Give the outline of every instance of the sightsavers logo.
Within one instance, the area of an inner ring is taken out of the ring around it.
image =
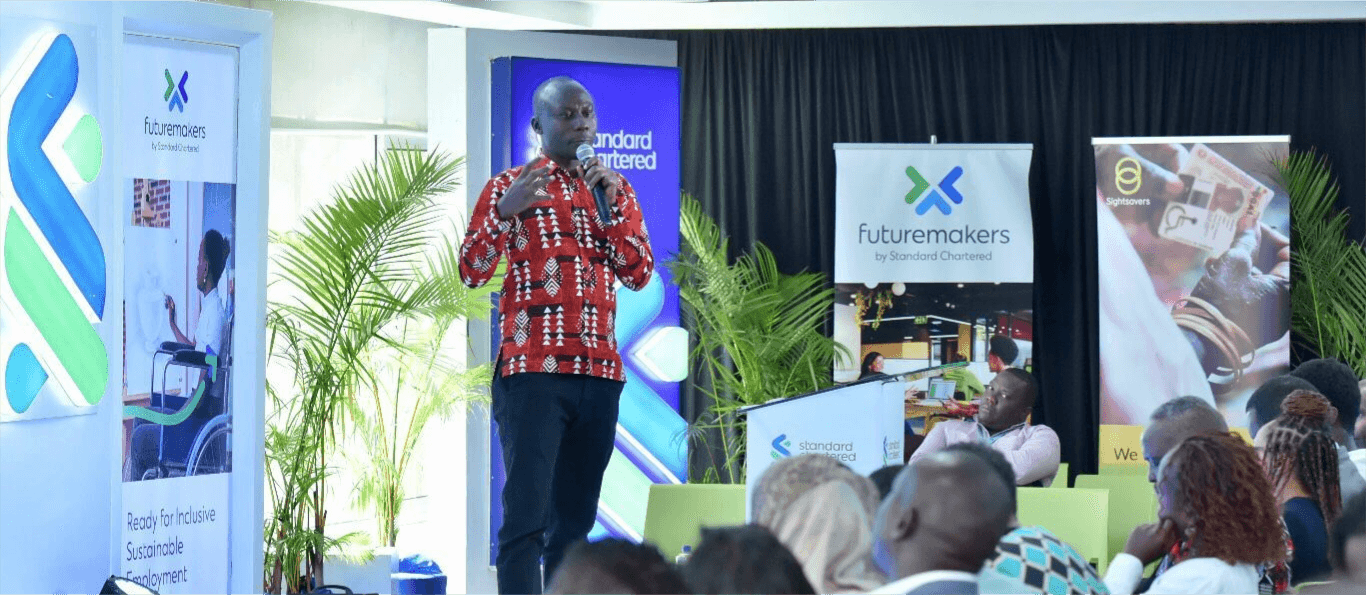
[[[66,34],[48,34],[34,44],[0,94],[0,111],[6,123],[3,181],[0,186],[0,208],[3,212],[4,287],[0,287],[0,308],[4,315],[7,339],[1,340],[6,404],[16,414],[26,413],[48,380],[77,407],[90,407],[100,402],[107,386],[109,361],[103,341],[93,325],[102,319],[106,296],[105,255],[99,238],[67,185],[94,182],[102,164],[102,134],[94,116],[67,114],[79,82],[79,64],[74,44]],[[58,127],[66,134],[60,146],[67,159],[52,162],[42,146]]]
[[[785,434],[781,434],[774,439],[771,444],[772,448],[771,456],[775,460],[791,456],[789,449],[792,445]]]
[[[188,80],[188,71],[184,71],[180,77],[177,85],[169,69],[165,69],[164,74],[167,85],[163,98],[164,101],[168,101],[168,112],[174,111],[178,108],[181,113],[184,113],[185,105],[189,99],[185,86]]]
[[[919,201],[915,208],[917,215],[924,216],[932,208],[937,208],[942,214],[947,215],[952,213],[952,204],[962,204],[964,197],[953,185],[963,176],[963,170],[961,166],[956,166],[945,175],[939,183],[937,189],[933,188],[914,166],[908,166],[905,171],[906,175],[913,183],[913,188],[906,194],[905,199],[908,204],[914,204]]]
[[[1140,163],[1132,157],[1125,157],[1118,160],[1115,165],[1114,176],[1116,188],[1120,193],[1126,196],[1131,196],[1138,191],[1142,183],[1142,169]]]

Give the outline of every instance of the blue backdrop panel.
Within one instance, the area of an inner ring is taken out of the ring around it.
[[[616,334],[628,380],[622,395],[614,461],[605,477],[597,524],[589,535],[592,540],[610,536],[637,539],[642,535],[648,484],[686,482],[686,424],[679,414],[679,381],[686,368],[687,341],[679,326],[678,292],[663,262],[677,253],[679,238],[680,150],[680,76],[676,68],[511,57],[494,60],[491,71],[492,175],[533,159],[540,144],[529,123],[534,114],[532,96],[538,84],[554,76],[568,75],[581,82],[595,98],[599,138],[594,151],[626,178],[635,189],[643,211],[657,265],[653,280],[638,293],[619,287]],[[501,498],[504,476],[496,424],[493,424],[491,445],[490,520],[490,564],[494,563],[503,512]],[[501,337],[494,323],[492,353],[496,356]]]

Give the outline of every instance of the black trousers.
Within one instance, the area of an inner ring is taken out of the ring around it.
[[[569,545],[586,537],[594,523],[604,473],[613,450],[619,402],[624,383],[585,375],[522,373],[506,377],[496,376],[492,384],[492,411],[498,426],[506,476],[502,494],[503,522],[498,534],[499,547],[496,562],[499,593],[538,594],[543,590],[540,563],[543,556],[547,585]]]

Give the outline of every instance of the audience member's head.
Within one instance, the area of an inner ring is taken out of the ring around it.
[[[879,469],[868,476],[877,488],[879,493],[880,499],[885,499],[890,492],[893,483],[896,477],[905,465],[890,465]]]
[[[873,374],[882,373],[885,365],[885,359],[883,355],[876,351],[870,351],[863,359],[860,371],[860,378],[866,377]]]
[[[1009,506],[1012,516],[1012,527],[1015,523],[1014,515],[1017,511],[1017,496],[1016,477],[1014,469],[1010,463],[1001,452],[983,443],[971,442],[963,442],[950,445],[943,450],[948,451],[961,451],[976,454],[989,464],[998,477],[1008,486]]]
[[[808,580],[801,565],[791,552],[768,530],[758,524],[735,527],[702,529],[700,543],[681,570],[693,593],[709,595],[737,593],[758,594],[812,594],[817,592]]]
[[[1163,458],[1158,474],[1159,515],[1174,522],[1178,535],[1186,536],[1192,557],[1214,557],[1231,564],[1243,563],[1258,564],[1283,560],[1286,554],[1278,506],[1272,494],[1271,487],[1253,449],[1234,433],[1198,435],[1184,440]]]
[[[1329,542],[1329,558],[1338,576],[1366,584],[1366,493],[1360,493],[1347,502],[1340,517],[1331,528]]]
[[[1326,522],[1331,524],[1340,513],[1342,507],[1339,479],[1339,464],[1336,447],[1331,435],[1336,412],[1325,397],[1310,391],[1294,391],[1282,403],[1283,413],[1261,429],[1255,440],[1274,492],[1282,503],[1299,488],[1318,504]]]
[[[994,433],[1026,421],[1032,410],[1037,396],[1037,384],[1030,373],[1018,368],[1011,368],[1000,371],[988,384],[982,397],[977,417],[978,423]]]
[[[1359,380],[1352,368],[1337,359],[1321,358],[1302,363],[1291,374],[1307,381],[1315,387],[1317,392],[1327,398],[1328,402],[1336,409],[1339,417],[1335,424],[1333,435],[1336,440],[1349,448],[1354,448],[1350,442],[1355,422],[1360,412],[1361,392],[1358,385]]]
[[[571,547],[553,576],[547,590],[551,594],[613,594],[692,593],[683,578],[653,545],[633,543],[617,539],[607,539],[597,542],[581,542]]]
[[[753,521],[769,530],[797,557],[811,583],[820,592],[866,591],[883,584],[884,578],[873,562],[871,523],[879,501],[878,490],[871,480],[855,473],[833,458],[824,455],[806,454],[783,459],[770,466],[760,479],[753,496]]]
[[[1366,448],[1366,380],[1362,380],[1359,384],[1360,396],[1359,414],[1355,426],[1355,437],[1360,448]]]
[[[1149,466],[1148,480],[1156,484],[1156,473],[1159,463],[1167,453],[1179,443],[1192,436],[1211,433],[1223,433],[1228,431],[1227,422],[1209,402],[1193,396],[1186,396],[1170,400],[1162,404],[1151,414],[1148,426],[1142,437],[1144,454]]]
[[[1013,365],[1019,354],[1019,350],[1014,340],[1004,335],[995,335],[990,338],[988,353],[988,367],[990,371],[997,373]]]
[[[1298,377],[1287,374],[1269,379],[1253,392],[1247,404],[1246,409],[1249,415],[1249,433],[1255,439],[1261,427],[1265,425],[1280,415],[1282,411],[1281,406],[1284,401],[1291,393],[1299,390],[1317,392],[1316,388],[1308,381]]]
[[[877,557],[880,565],[894,580],[933,570],[956,570],[975,574],[994,553],[999,539],[1008,531],[1011,515],[1009,486],[984,458],[970,452],[958,450],[938,452],[905,468],[898,477],[891,493],[878,510],[874,530],[878,538]]]

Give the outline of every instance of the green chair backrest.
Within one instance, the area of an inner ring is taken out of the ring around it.
[[[1072,487],[1072,486],[1069,474],[1069,464],[1065,462],[1061,462],[1059,465],[1058,471],[1050,487]]]
[[[1109,491],[1108,545],[1107,552],[1110,558],[1121,552],[1132,530],[1140,524],[1157,522],[1157,499],[1152,484],[1144,477],[1133,475],[1078,475],[1075,479],[1075,488],[1094,489],[1104,489]]]
[[[1101,475],[1140,475],[1146,478],[1149,469],[1147,465],[1143,463],[1138,464],[1126,463],[1121,464],[1113,463],[1100,463],[1098,473]]]
[[[1108,563],[1107,527],[1109,508],[1109,495],[1108,490],[1056,488],[1038,488],[1020,487],[1017,491],[1017,517],[1022,526],[1041,526],[1074,548],[1097,568],[1098,574],[1103,576]]]
[[[687,484],[657,484],[650,486],[643,539],[656,545],[670,562],[681,552],[684,545],[697,546],[701,527],[713,527],[743,525],[746,521],[745,485]]]

